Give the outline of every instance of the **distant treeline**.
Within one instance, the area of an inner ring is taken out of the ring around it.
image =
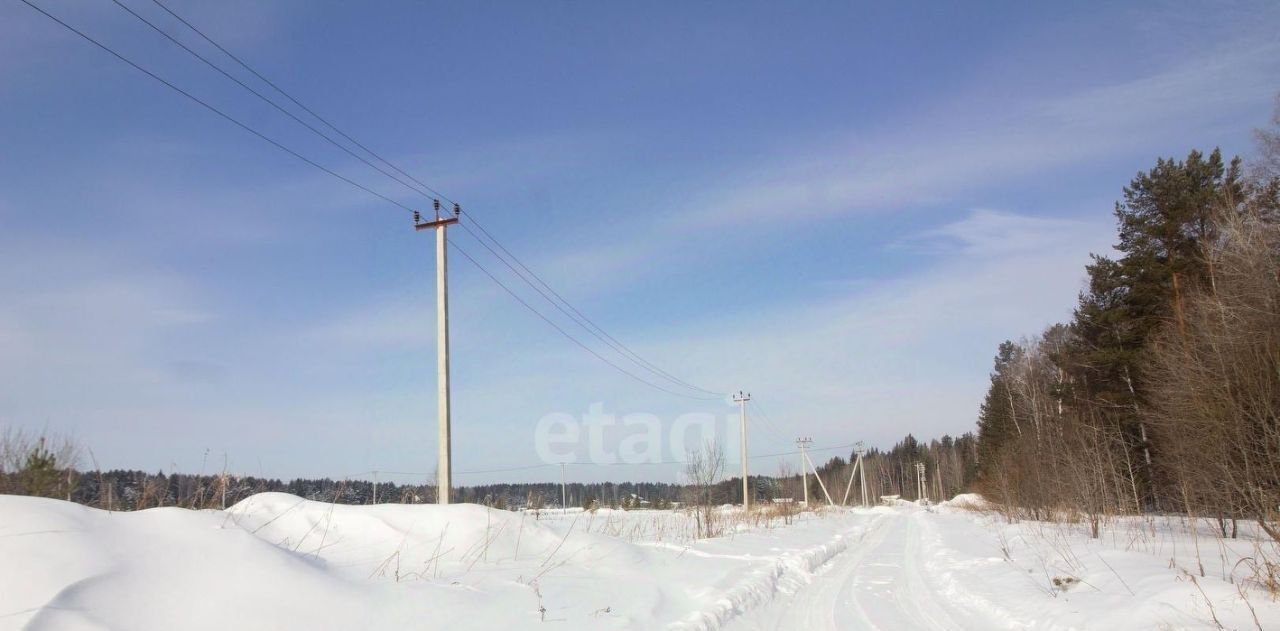
[[[0,493],[54,497],[109,510],[132,510],[168,506],[203,509],[230,506],[258,492],[282,492],[317,501],[350,504],[370,504],[375,503],[432,503],[436,497],[436,486],[361,479],[278,479],[226,474],[149,473],[137,470],[87,471],[76,467],[79,448],[71,441],[27,436],[12,430],[0,437]],[[872,449],[865,456],[866,478],[871,497],[893,494],[915,499],[915,463],[924,462],[929,470],[929,493],[934,499],[951,496],[970,486],[976,471],[976,438],[971,434],[922,443],[909,435],[888,451]],[[569,507],[668,508],[690,497],[691,485],[656,482],[573,482],[564,487]],[[560,506],[562,489],[558,482],[535,483],[498,483],[458,487],[454,491],[455,502],[477,503],[502,508],[536,508]],[[817,467],[822,483],[810,475],[809,501],[825,504],[824,484],[835,502],[842,502],[855,453],[846,458],[837,456]],[[779,499],[801,500],[803,493],[798,464],[776,476],[751,476],[751,488],[757,502]],[[710,488],[709,499],[715,503],[741,503],[741,477],[725,477]],[[856,502],[860,497],[856,479],[849,501]]]
[[[926,443],[919,441],[910,434],[887,451],[869,449],[864,455],[865,478],[872,503],[876,503],[881,496],[896,495],[908,500],[923,499],[918,497],[916,463],[925,464],[926,476],[925,499],[936,501],[947,499],[970,489],[976,477],[977,469],[977,438],[971,433],[966,433],[957,438],[947,435]],[[811,479],[809,492],[810,500],[815,502],[826,501],[822,488],[824,484],[836,504],[842,502],[849,483],[856,454],[852,452],[847,460],[838,456],[817,467],[823,481],[822,485]],[[853,503],[859,500],[859,479],[854,478],[848,500]],[[798,476],[785,479],[787,485],[800,484]],[[798,498],[804,491],[795,490],[794,495]]]

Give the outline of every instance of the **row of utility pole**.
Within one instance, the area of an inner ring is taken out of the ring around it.
[[[461,210],[458,204],[453,204],[453,216],[441,216],[440,201],[434,200],[435,219],[424,221],[414,212],[414,230],[434,230],[436,238],[437,369],[437,406],[438,433],[437,504],[449,505],[452,480],[451,457],[451,419],[447,257],[447,227],[459,222]],[[747,449],[747,426],[746,403],[751,400],[750,394],[740,391],[731,397],[740,407],[740,452],[744,511],[750,511],[749,459]],[[806,437],[797,441],[802,461],[802,475],[804,479],[804,502],[808,503],[808,474],[811,469],[829,503],[833,503],[825,485],[806,452],[813,439]],[[857,451],[858,456],[845,493],[844,502],[848,499],[854,473],[861,474],[862,504],[869,505],[862,459],[864,451],[860,442]],[[561,469],[562,506],[568,506],[563,463]],[[919,480],[923,483],[923,472]]]

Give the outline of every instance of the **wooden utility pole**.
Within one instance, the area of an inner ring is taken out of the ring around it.
[[[451,484],[451,419],[449,373],[448,297],[447,286],[447,226],[459,222],[460,206],[454,203],[454,217],[440,218],[440,202],[434,199],[435,220],[423,222],[418,213],[414,212],[415,230],[433,229],[436,233],[437,342],[438,360],[437,368],[438,388],[438,446],[437,503],[443,505],[449,504]]]
[[[741,440],[740,449],[740,454],[742,469],[742,480],[744,513],[749,513],[750,508],[749,489],[749,475],[747,447],[746,402],[750,400],[750,395],[741,391],[733,396],[733,401],[740,403],[740,436]]]
[[[796,438],[796,443],[799,449],[801,457],[801,468],[803,483],[803,502],[806,507],[808,504],[808,471],[807,460],[804,452],[812,441],[810,437]]]

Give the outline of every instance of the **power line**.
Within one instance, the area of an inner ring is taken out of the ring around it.
[[[232,53],[190,22],[179,15],[159,0],[152,0],[155,4],[259,79],[326,126],[396,172],[423,188],[418,189],[369,161],[301,119],[272,100],[230,74],[118,0],[111,0],[116,4],[213,69],[335,146],[386,176],[427,199],[443,199],[451,203],[456,202],[397,166],[327,120]],[[481,236],[467,226],[462,226],[494,256],[551,304],[581,327],[622,356],[657,376],[685,388],[711,395],[724,397],[724,393],[708,390],[682,380],[645,359],[597,325],[534,272],[469,214],[468,219],[502,254],[490,247]]]
[[[410,212],[414,209],[342,175],[310,159],[231,116],[214,106],[179,87],[119,53],[113,49],[60,19],[28,0],[20,0],[25,4],[65,28],[137,70],[255,136],[309,165],[400,208]]]
[[[720,397],[707,397],[692,395],[668,389],[660,385],[651,382],[625,369],[601,355],[566,331],[552,320],[539,311],[503,283],[472,256],[454,243],[450,241],[449,245],[466,258],[503,290],[527,309],[536,315],[573,343],[623,374],[641,383],[673,395],[694,399],[707,400],[716,399]]]
[[[237,63],[307,113],[323,124],[387,166],[421,186],[434,195],[452,204],[457,202],[415,178],[361,143],[357,140],[311,109],[214,40],[194,25],[179,15],[159,0],[153,0],[154,3]]]
[[[622,356],[649,371],[682,387],[716,396],[702,397],[674,391],[645,380],[620,367],[570,335],[500,282],[467,253],[462,253],[508,293],[575,343],[612,367],[652,387],[674,395],[706,400],[719,398],[720,394],[695,386],[677,378],[636,354],[585,316],[516,257],[478,222],[470,219],[488,239],[572,312],[566,310],[487,244],[479,235],[467,228],[470,234],[523,281],[576,323]],[[28,0],[21,0],[28,6],[127,64],[214,113],[305,163],[404,210],[413,211],[410,207],[334,171],[302,155],[124,56],[113,49],[60,19]],[[379,167],[322,132],[221,68],[118,0],[112,0],[116,5],[227,78],[309,130],[363,163],[427,199],[434,198]],[[449,199],[346,134],[248,65],[158,0],[152,1],[312,116],[377,159],[437,196]]]
[[[749,415],[748,422],[753,426],[767,431],[774,438],[781,440],[785,442],[790,440],[786,435],[772,426],[762,422],[760,422],[758,418]],[[758,408],[751,408],[749,405],[749,409],[758,412]]]
[[[722,396],[726,394],[705,389],[682,380],[655,365],[642,357],[597,325],[515,256],[495,238],[477,221],[469,215],[467,220],[473,224],[501,251],[556,299],[553,299],[527,279],[500,255],[491,248],[473,231],[464,222],[460,224],[475,238],[528,284],[550,302],[594,336],[613,348],[619,353],[655,374],[681,386],[711,395]],[[560,307],[556,300],[565,306]]]
[[[639,357],[594,324],[587,326],[590,321],[531,271],[512,256],[512,260],[545,287],[546,291],[535,284],[510,262],[496,251],[465,223],[460,221],[459,225],[475,238],[477,242],[501,262],[514,274],[555,308],[579,325],[590,334],[626,358],[636,363],[648,371],[672,381],[678,385],[719,398],[722,394],[700,388],[677,379]],[[504,248],[495,239],[494,244],[505,252]],[[471,220],[475,225],[482,230],[479,224]],[[552,298],[553,294],[559,301]]]
[[[780,428],[780,427],[771,420],[757,400],[753,400],[749,405],[757,414],[761,420],[764,427],[785,441],[791,440]]]
[[[111,0],[114,4],[145,24],[165,38],[239,86],[344,152],[412,191],[430,199],[431,197],[366,159],[335,140],[234,76],[213,62],[174,37],[169,33],[119,0]]]

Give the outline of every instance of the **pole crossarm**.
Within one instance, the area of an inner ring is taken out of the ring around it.
[[[459,222],[458,217],[445,217],[414,224],[415,230],[433,229],[443,227],[451,224],[455,224]]]

